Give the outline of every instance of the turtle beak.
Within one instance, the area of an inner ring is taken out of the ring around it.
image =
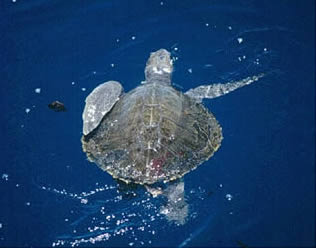
[[[158,74],[171,74],[173,70],[173,66],[170,54],[166,49],[159,49],[158,51],[154,52],[151,53],[149,58],[146,64],[146,68],[148,69],[151,68],[152,72]]]
[[[165,49],[159,49],[158,51],[151,53],[150,57],[148,61],[148,62],[151,61],[152,65],[156,66],[159,69],[168,73],[168,72],[171,73],[173,68],[171,57],[169,52]]]
[[[171,84],[171,75],[173,71],[173,67],[172,62],[170,55],[170,53],[165,49],[159,49],[158,51],[151,53],[149,59],[148,59],[146,64],[145,71],[146,83],[153,82],[157,82],[165,84]]]

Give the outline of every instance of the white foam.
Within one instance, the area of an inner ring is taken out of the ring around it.
[[[2,178],[3,180],[8,181],[9,177],[9,175],[5,173],[3,175],[2,173]]]
[[[231,194],[226,194],[226,196],[225,196],[228,201],[231,201],[233,197]]]

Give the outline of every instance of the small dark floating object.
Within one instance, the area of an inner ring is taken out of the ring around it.
[[[65,112],[66,110],[66,109],[63,103],[62,103],[58,101],[55,101],[53,102],[49,104],[48,103],[48,107],[56,112]]]
[[[244,248],[249,248],[249,246],[248,246],[241,241],[239,240],[236,241],[239,247]]]

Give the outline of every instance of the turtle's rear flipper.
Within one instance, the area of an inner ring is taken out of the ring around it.
[[[262,74],[257,75],[249,77],[246,78],[239,81],[233,81],[226,83],[220,84],[203,85],[196,88],[190,90],[185,93],[187,95],[195,99],[199,102],[203,100],[205,98],[210,99],[222,96],[237,89],[250,84],[258,80],[264,76],[263,72]]]
[[[83,121],[83,135],[87,135],[97,127],[100,123],[103,118],[113,107],[118,100],[123,90],[123,89],[120,83],[115,81],[109,81],[100,85],[93,90],[88,96],[85,101],[86,102],[84,110],[82,115]]]
[[[163,206],[160,209],[160,213],[166,216],[166,217],[168,221],[176,223],[178,225],[182,225],[186,223],[189,213],[189,207],[187,202],[186,201],[185,193],[184,188],[184,181],[181,179],[171,184],[165,189],[163,193],[167,198],[167,203]]]

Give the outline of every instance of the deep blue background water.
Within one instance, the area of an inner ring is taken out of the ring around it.
[[[96,243],[100,246],[243,246],[286,247],[290,246],[311,247],[315,245],[315,114],[314,1],[169,1],[86,1],[0,0],[0,38],[1,122],[0,199],[1,203],[0,222],[0,246],[49,246],[64,241],[67,247],[77,240],[83,245],[91,245],[89,238],[108,233],[110,237]],[[135,189],[136,197],[124,198],[111,177],[86,160],[80,142],[82,125],[81,118],[85,98],[98,84],[111,79],[120,81],[126,92],[137,86],[144,79],[143,70],[149,53],[160,48],[169,49],[176,60],[173,82],[184,91],[199,85],[240,79],[263,72],[272,72],[258,82],[220,98],[205,101],[205,105],[213,112],[222,125],[224,138],[221,148],[210,160],[184,178],[190,213],[186,224],[178,226],[169,222],[158,212],[163,199],[149,197],[142,188]],[[68,110],[64,113],[56,113],[48,109],[47,104],[55,100],[62,101]],[[81,193],[103,188],[87,197]],[[230,194],[234,197],[229,201],[225,194]],[[35,93],[36,87],[41,89],[40,94]],[[129,221],[120,223],[128,215]],[[120,234],[119,229],[128,229]]]

